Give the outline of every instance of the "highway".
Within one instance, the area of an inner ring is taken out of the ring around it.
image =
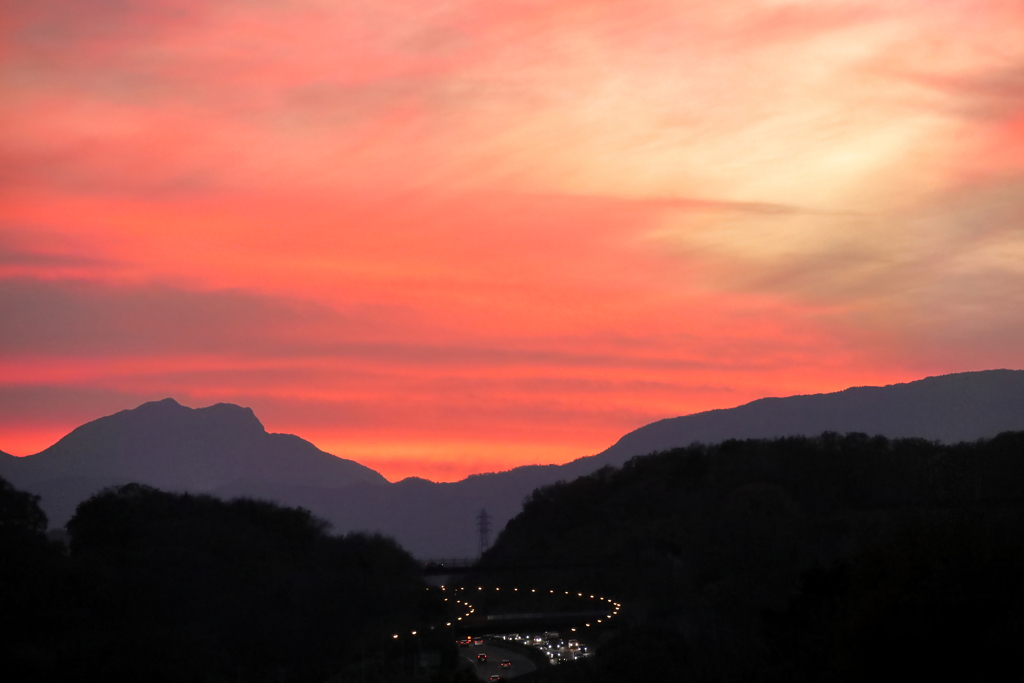
[[[518,649],[514,650],[503,645],[505,636],[520,641],[520,634],[532,633],[537,642],[543,641],[542,651],[552,658],[552,663],[592,655],[587,646],[594,635],[619,615],[621,604],[600,594],[520,587],[449,586],[441,585],[426,590],[440,590],[449,610],[445,627],[461,633],[492,634],[479,645],[459,645],[459,654],[464,666],[470,667],[481,680],[488,681],[493,674],[507,680],[535,670],[535,664]],[[499,666],[502,659],[508,659],[513,665],[504,670]],[[478,662],[477,654],[487,654],[485,662]],[[495,637],[496,632],[504,635]]]
[[[485,641],[484,645],[459,646],[460,657],[471,664],[480,679],[487,682],[492,674],[499,674],[505,680],[533,671],[536,667],[528,658],[517,652],[505,648],[491,641]],[[504,670],[500,668],[500,663],[504,658],[512,662],[512,667]],[[487,655],[486,663],[477,663],[477,655],[482,653]]]

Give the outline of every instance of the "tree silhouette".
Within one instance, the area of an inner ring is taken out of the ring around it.
[[[250,499],[223,501],[209,496],[167,493],[137,483],[107,490],[82,503],[69,523],[70,554],[46,540],[36,498],[0,485],[0,541],[4,542],[3,587],[6,659],[21,680],[104,681],[323,681],[351,667],[381,673],[379,680],[399,680],[407,668],[388,648],[391,632],[421,629],[439,608],[425,589],[417,563],[391,539],[360,534],[329,536],[327,524],[303,510]]]
[[[482,559],[490,579],[528,567],[533,584],[614,595],[628,605],[621,619],[592,636],[604,643],[586,677],[590,680],[621,680],[627,670],[661,680],[869,680],[902,671],[903,675],[949,675],[969,680],[999,680],[998,671],[1013,666],[1017,645],[1024,635],[1024,433],[1006,433],[989,440],[948,446],[923,440],[826,433],[820,436],[722,442],[636,457],[619,469],[609,468],[569,483],[562,482],[536,490]],[[685,656],[663,657],[651,653],[643,641],[670,643]],[[553,680],[577,673],[544,673]]]
[[[18,676],[37,670],[45,664],[46,654],[35,645],[45,637],[54,620],[57,604],[53,589],[58,585],[64,559],[61,546],[48,541],[45,534],[47,520],[38,503],[39,497],[16,489],[4,479],[0,477],[0,616],[0,667],[12,675]]]

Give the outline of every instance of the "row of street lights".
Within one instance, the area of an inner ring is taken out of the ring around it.
[[[616,616],[621,608],[621,604],[609,598],[593,595],[585,596],[582,592],[578,592],[576,597],[599,601],[607,604],[611,609],[606,611],[611,612],[601,619],[597,619],[595,623],[602,623]],[[460,621],[464,618],[475,612],[475,610],[471,604],[456,599],[455,602],[470,609],[461,616],[457,617],[456,621]],[[455,593],[468,590],[466,587],[459,587],[451,590]],[[476,591],[484,591],[483,586],[478,586]],[[529,590],[533,594],[539,592],[535,588]],[[514,587],[511,592],[519,592],[518,587]],[[549,589],[549,594],[556,594],[555,590]],[[447,592],[447,587],[442,585],[441,590]],[[500,593],[501,587],[495,587],[494,590]],[[571,595],[570,591],[564,591],[564,595]],[[452,626],[454,622],[448,622],[445,626]],[[585,627],[590,628],[592,623],[586,623]],[[450,601],[447,597],[443,600]],[[577,631],[573,627],[571,631]]]

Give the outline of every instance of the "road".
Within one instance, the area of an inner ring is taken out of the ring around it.
[[[467,647],[459,647],[460,657],[472,664],[481,680],[487,681],[492,674],[500,674],[504,680],[535,670],[535,666],[526,656],[486,640],[484,645],[474,645]],[[512,668],[502,670],[499,665],[502,659],[507,659],[512,662]],[[478,664],[476,657],[481,653],[488,654],[487,662]]]

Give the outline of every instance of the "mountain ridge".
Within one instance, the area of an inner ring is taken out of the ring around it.
[[[251,409],[224,402],[194,410],[170,398],[146,403],[81,425],[42,452],[20,458],[0,459],[0,473],[17,485],[42,496],[44,509],[54,524],[63,525],[73,512],[79,497],[109,486],[137,482],[171,491],[210,492],[248,480],[273,481],[282,486],[319,485],[338,490],[360,485],[387,485],[387,480],[377,472],[358,463],[323,452],[310,443],[295,435],[268,433]]]
[[[883,387],[853,387],[834,393],[763,398],[740,406],[656,421],[629,432],[604,451],[560,465],[525,465],[502,472],[475,474],[457,482],[436,483],[414,476],[392,484],[368,467],[324,452],[297,436],[267,433],[251,409],[224,403],[194,410],[167,398],[81,425],[51,447],[33,456],[0,458],[0,473],[15,484],[40,496],[53,525],[64,525],[79,501],[103,487],[135,480],[168,489],[210,493],[223,496],[255,496],[306,508],[332,522],[337,531],[376,531],[392,536],[419,557],[463,557],[477,554],[476,515],[483,507],[491,514],[496,534],[520,510],[522,500],[537,487],[585,475],[605,466],[619,466],[633,456],[689,445],[695,441],[714,443],[732,438],[772,438],[797,434],[816,435],[826,431],[875,433],[892,438],[910,436],[941,441],[969,441],[1024,428],[1024,370],[993,370],[936,376]],[[159,418],[151,432],[160,436],[155,450],[160,467],[147,472],[131,461],[132,436],[114,429],[130,418],[143,423]],[[108,449],[104,467],[75,442],[83,438]],[[167,464],[171,452],[192,466],[176,470]],[[62,470],[52,464],[62,457],[76,465]],[[202,460],[202,454],[219,448],[217,461]],[[295,471],[298,462],[310,464],[305,474]],[[256,464],[247,459],[253,452],[264,455]],[[192,439],[182,437],[191,428]]]
[[[881,434],[890,438],[915,437],[946,442],[966,441],[1024,427],[1024,370],[994,369],[925,377],[919,380],[882,386],[857,386],[833,392],[762,398],[730,408],[717,409],[659,420],[627,433],[605,451],[566,463],[563,467],[584,461],[590,466],[620,465],[634,455],[689,445],[685,435],[692,431],[700,442],[710,443],[732,438],[769,438],[799,434],[815,434],[827,431]],[[846,417],[816,414],[803,421],[779,414],[796,406],[805,407],[812,404],[839,404]],[[891,401],[877,400],[895,394],[914,400],[915,414],[898,416]],[[969,409],[957,415],[950,407],[951,389]],[[1002,411],[995,404],[1001,400],[1007,404]],[[822,428],[826,419],[833,425]],[[943,394],[948,405],[941,406]],[[752,414],[770,412],[769,416]],[[922,400],[931,395],[932,401]]]

